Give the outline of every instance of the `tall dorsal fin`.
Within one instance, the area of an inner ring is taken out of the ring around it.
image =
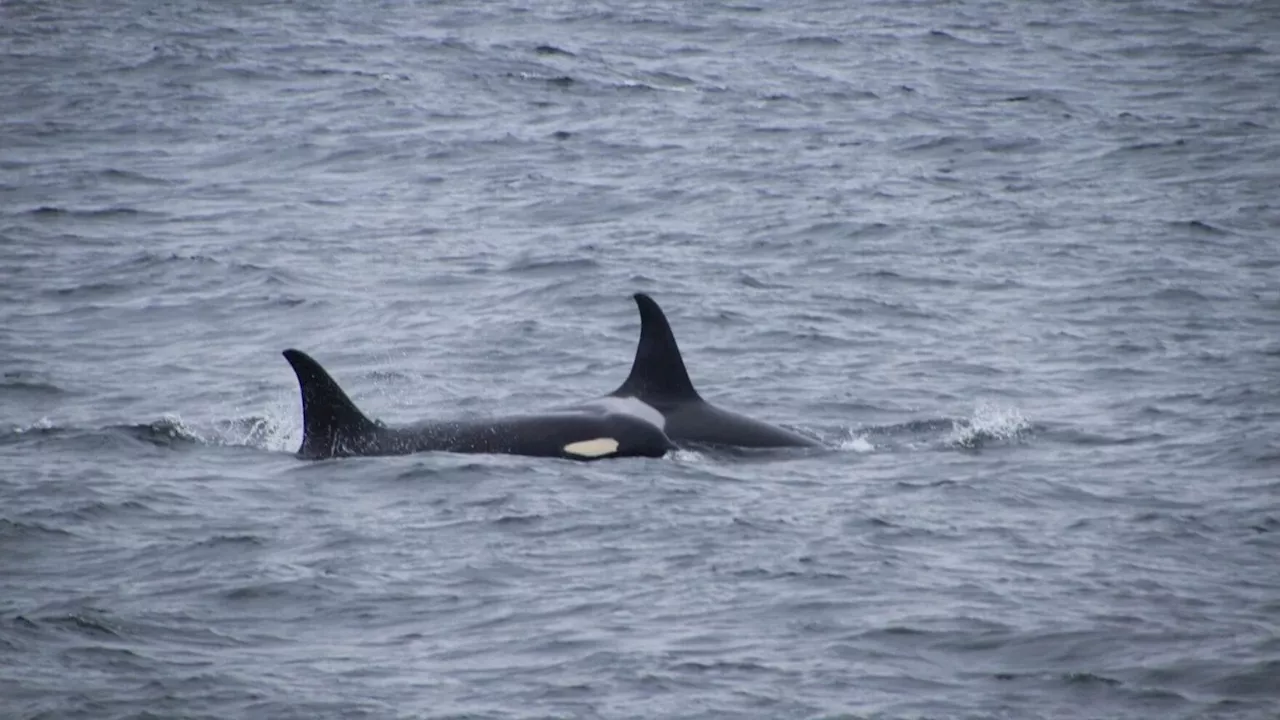
[[[302,401],[304,436],[298,453],[304,457],[328,457],[343,453],[344,448],[351,451],[380,427],[364,415],[320,364],[305,353],[294,348],[282,352],[298,377]]]
[[[626,381],[612,394],[616,396],[633,396],[646,401],[650,398],[660,400],[696,400],[700,398],[692,384],[682,359],[678,346],[666,317],[656,302],[646,294],[636,293],[633,297],[638,306],[641,319],[641,333],[633,365]]]

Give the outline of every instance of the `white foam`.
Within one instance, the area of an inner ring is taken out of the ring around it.
[[[12,427],[12,432],[16,434],[21,434],[32,431],[52,429],[54,426],[51,420],[47,416],[26,427],[16,426]]]
[[[870,453],[876,451],[876,446],[863,435],[858,435],[846,441],[839,446],[843,449],[847,449],[859,453]]]
[[[948,444],[967,448],[978,447],[987,440],[1008,441],[1016,441],[1031,428],[1030,422],[1015,408],[998,406],[988,403],[981,403],[976,408],[972,417],[961,421],[954,422],[952,431],[947,439]]]

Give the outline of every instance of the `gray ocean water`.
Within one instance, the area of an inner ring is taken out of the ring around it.
[[[0,1],[0,718],[1280,718],[1280,5],[1268,2],[885,2],[64,3]],[[540,409],[603,395],[626,377],[640,326],[630,293],[649,292],[667,311],[696,386],[716,404],[824,437],[831,450],[800,453],[678,452],[664,459],[591,462],[441,454],[310,462],[293,457],[302,435],[297,383],[279,352],[297,346],[324,362],[365,411],[390,423]]]

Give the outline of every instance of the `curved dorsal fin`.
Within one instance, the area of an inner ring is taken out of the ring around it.
[[[345,446],[352,446],[378,429],[378,425],[364,415],[320,364],[305,353],[294,348],[282,352],[298,377],[302,401],[304,435],[299,454],[305,457],[329,457]]]
[[[633,396],[645,401],[649,398],[667,400],[696,400],[700,398],[692,384],[682,359],[678,346],[666,317],[656,302],[646,294],[636,293],[633,297],[639,309],[641,320],[641,333],[634,361],[628,379],[611,395],[618,396]]]

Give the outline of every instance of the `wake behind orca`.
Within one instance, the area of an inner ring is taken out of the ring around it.
[[[282,353],[297,374],[302,400],[304,437],[297,455],[307,460],[350,456],[399,455],[429,451],[505,454],[584,460],[629,456],[660,457],[675,446],[651,418],[628,413],[626,406],[598,406],[538,415],[508,416],[489,419],[430,422],[394,429],[366,417],[320,364],[302,351],[291,349]]]
[[[671,440],[677,443],[753,448],[822,447],[820,442],[795,432],[716,407],[702,399],[693,386],[667,318],[657,303],[646,294],[636,293],[633,297],[639,309],[641,321],[641,333],[630,374],[621,386],[604,398],[587,403],[582,406],[625,411],[637,416],[653,418]]]

